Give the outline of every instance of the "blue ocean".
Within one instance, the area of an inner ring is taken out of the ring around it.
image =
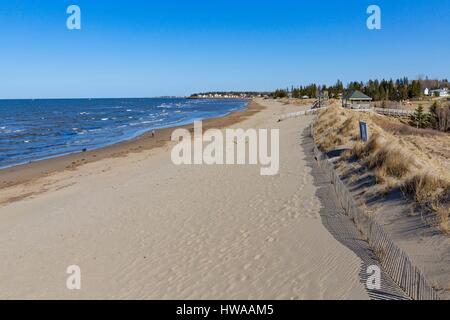
[[[140,99],[68,99],[36,100],[0,100],[0,168],[3,168],[38,160],[81,151],[85,149],[90,150],[96,149],[133,138],[150,130],[172,127],[193,123],[194,121],[225,116],[231,112],[244,109],[248,105],[246,100],[222,100],[170,98],[144,98]]]

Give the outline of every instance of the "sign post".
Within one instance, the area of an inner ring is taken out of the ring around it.
[[[369,140],[369,136],[367,123],[360,121],[359,125],[360,129],[360,136],[362,141],[367,142]]]

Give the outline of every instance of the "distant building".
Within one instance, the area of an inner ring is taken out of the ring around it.
[[[370,103],[373,99],[360,91],[356,90],[353,90],[343,97],[343,106],[348,108],[357,109],[366,109],[370,108]]]
[[[188,97],[191,99],[249,99],[257,97],[269,97],[271,93],[265,92],[207,92],[205,93],[195,93]]]
[[[450,95],[450,94],[447,88],[442,88],[444,89],[431,90],[430,89],[429,94],[430,96],[443,97],[449,97]]]
[[[429,95],[430,91],[428,88],[425,88],[424,93],[425,96],[429,96],[430,94]]]

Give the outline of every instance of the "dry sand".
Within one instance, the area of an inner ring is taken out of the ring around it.
[[[108,157],[68,170],[63,170],[0,190],[0,200],[9,199],[0,206],[0,298],[73,299],[77,298],[136,299],[369,299],[360,274],[365,261],[361,257],[336,238],[323,223],[321,216],[324,204],[320,198],[305,151],[302,134],[312,121],[310,116],[276,123],[280,114],[294,111],[302,108],[259,100],[267,108],[231,127],[248,128],[280,128],[280,174],[272,177],[260,176],[260,166],[174,166],[170,158],[171,143],[119,157]],[[76,264],[82,268],[82,290],[69,291],[66,287],[66,267]]]

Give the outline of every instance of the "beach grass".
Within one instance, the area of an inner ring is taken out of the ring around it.
[[[406,197],[412,200],[424,210],[432,212],[438,217],[440,230],[448,233],[450,229],[449,221],[450,209],[450,161],[448,155],[450,151],[450,135],[432,130],[422,130],[409,127],[398,120],[375,114],[358,112],[340,107],[331,107],[320,114],[315,122],[315,140],[319,147],[326,152],[337,149],[343,149],[339,161],[349,163],[355,161],[372,174],[378,186],[377,192],[382,195],[388,194],[398,186]],[[359,121],[365,121],[368,125],[371,136],[368,142],[364,142],[359,139]]]

